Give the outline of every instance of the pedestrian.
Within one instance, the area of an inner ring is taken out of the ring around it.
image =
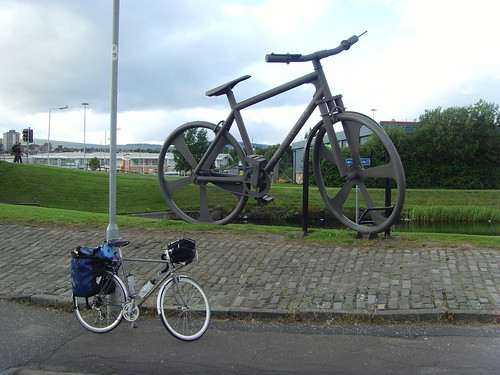
[[[20,142],[16,142],[12,147],[12,151],[13,151],[15,156],[14,158],[14,162],[21,163],[22,163],[21,150],[21,146]]]

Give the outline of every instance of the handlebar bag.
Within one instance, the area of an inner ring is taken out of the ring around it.
[[[72,287],[74,296],[81,297],[89,297],[98,294],[100,291],[100,284],[105,268],[105,261],[98,253],[101,248],[99,247],[77,247],[77,249],[72,252],[71,271]]]
[[[168,244],[166,252],[162,255],[162,259],[166,259],[166,253],[167,251],[170,258],[173,263],[182,263],[186,265],[196,260],[197,258],[196,241],[186,238],[182,238],[178,240],[169,244]]]

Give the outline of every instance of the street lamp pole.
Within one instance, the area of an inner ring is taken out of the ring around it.
[[[51,111],[56,110],[64,110],[68,108],[68,106],[66,105],[62,107],[58,107],[49,109],[48,129],[47,148],[47,166],[50,166],[50,134],[51,116]]]
[[[80,104],[84,106],[84,166],[85,170],[87,170],[86,151],[86,109],[89,104],[88,102],[83,102]]]
[[[119,0],[114,0],[113,5],[113,22],[112,45],[112,66],[111,99],[110,130],[110,164],[109,187],[109,223],[107,228],[106,237],[107,241],[109,242],[120,239],[120,235],[116,220],[116,154],[117,116],[117,100],[118,66],[118,51],[119,29],[119,8],[120,4]]]

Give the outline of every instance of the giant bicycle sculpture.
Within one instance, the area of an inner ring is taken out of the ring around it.
[[[359,113],[346,111],[341,96],[332,94],[320,60],[347,50],[358,41],[359,36],[352,36],[333,49],[325,50],[306,55],[296,54],[268,54],[265,61],[272,63],[312,62],[315,71],[301,77],[242,101],[236,101],[233,89],[239,82],[249,79],[249,75],[238,78],[206,92],[207,97],[226,95],[231,109],[225,121],[216,124],[200,121],[186,123],[177,128],[166,138],[159,156],[158,175],[161,192],[172,210],[183,220],[194,223],[226,224],[239,215],[250,197],[266,203],[272,200],[268,193],[271,186],[270,174],[317,107],[322,118],[310,136],[314,136],[312,166],[317,187],[327,207],[342,224],[358,232],[370,234],[384,231],[397,221],[403,206],[405,194],[405,175],[398,152],[381,126],[369,117]],[[242,115],[242,110],[306,84],[312,84],[315,88],[314,96],[269,161],[255,154]],[[367,130],[382,143],[386,156],[384,161],[369,166],[363,165],[363,157],[360,153],[360,134]],[[185,177],[176,179],[167,178],[164,173],[167,163],[167,154],[174,149],[191,170]],[[331,163],[344,182],[340,189],[328,187],[325,178],[325,163]],[[376,180],[390,181],[393,187],[391,196],[393,203],[389,208],[384,201],[384,193],[370,186],[377,186]],[[192,194],[192,189],[196,189],[198,210],[193,214],[191,205],[184,207],[179,198],[188,193]],[[334,129],[342,127],[346,138],[349,160],[347,164]],[[238,164],[233,166],[222,166],[218,158],[229,150],[234,150]],[[356,190],[364,211],[358,219],[353,218],[351,199]],[[201,131],[210,142],[195,142],[192,138]],[[242,146],[230,132],[234,124],[237,129]]]

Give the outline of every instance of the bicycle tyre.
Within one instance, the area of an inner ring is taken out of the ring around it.
[[[241,181],[240,171],[246,167],[245,154],[241,147],[234,137],[228,132],[221,136],[220,141],[215,150],[217,153],[197,175],[192,172],[187,172],[186,176],[166,178],[165,171],[170,165],[168,158],[170,152],[175,149],[178,154],[174,154],[185,166],[189,165],[191,171],[196,167],[218,131],[217,125],[207,122],[198,121],[186,123],[177,128],[166,138],[159,155],[157,176],[163,197],[172,210],[183,220],[190,223],[226,224],[238,216],[245,206],[248,200],[248,196],[245,192],[245,187]],[[215,158],[228,149],[234,149],[241,164],[240,168],[236,165],[226,169],[216,166]],[[199,130],[205,132],[206,140],[201,142],[193,138],[193,133],[198,134]],[[185,196],[192,196],[192,189],[197,189],[198,200],[186,202]],[[234,177],[241,182],[230,181],[230,177]],[[231,172],[226,171],[231,168]]]
[[[108,332],[117,327],[121,322],[123,315],[123,306],[127,299],[127,294],[125,286],[118,276],[110,272],[106,271],[103,277],[101,290],[97,295],[85,298],[73,296],[73,306],[76,317],[80,324],[89,331],[96,333],[103,333]]]
[[[369,117],[355,112],[337,113],[334,125],[341,123],[343,127],[347,142],[348,158],[352,159],[352,165],[347,166],[348,175],[343,181],[343,185],[339,191],[327,188],[322,164],[323,160],[335,164],[333,153],[325,144],[325,136],[326,130],[324,126],[319,129],[314,145],[313,156],[313,167],[316,183],[323,199],[329,209],[341,223],[350,228],[361,233],[369,234],[382,232],[398,221],[403,207],[405,195],[405,176],[403,166],[397,150],[381,126]],[[375,160],[375,165],[365,166],[362,161],[363,157],[369,155],[361,155],[361,136],[363,127],[368,129],[380,142],[385,150],[385,157],[389,156],[389,160]],[[374,194],[375,190],[372,186],[382,186],[388,178],[396,188],[392,189],[391,200],[395,202],[390,214],[385,218],[380,211],[386,210],[371,210],[385,205],[384,195],[381,191]],[[357,222],[353,217],[352,208],[346,207],[352,204],[355,195],[356,185],[361,193],[358,197],[361,201],[360,208],[366,210],[368,220]]]
[[[207,331],[210,321],[211,313],[208,298],[200,285],[193,280],[185,276],[175,276],[165,282],[160,291],[157,302],[157,308],[163,324],[170,334],[177,338],[184,341],[193,341],[200,338]]]

